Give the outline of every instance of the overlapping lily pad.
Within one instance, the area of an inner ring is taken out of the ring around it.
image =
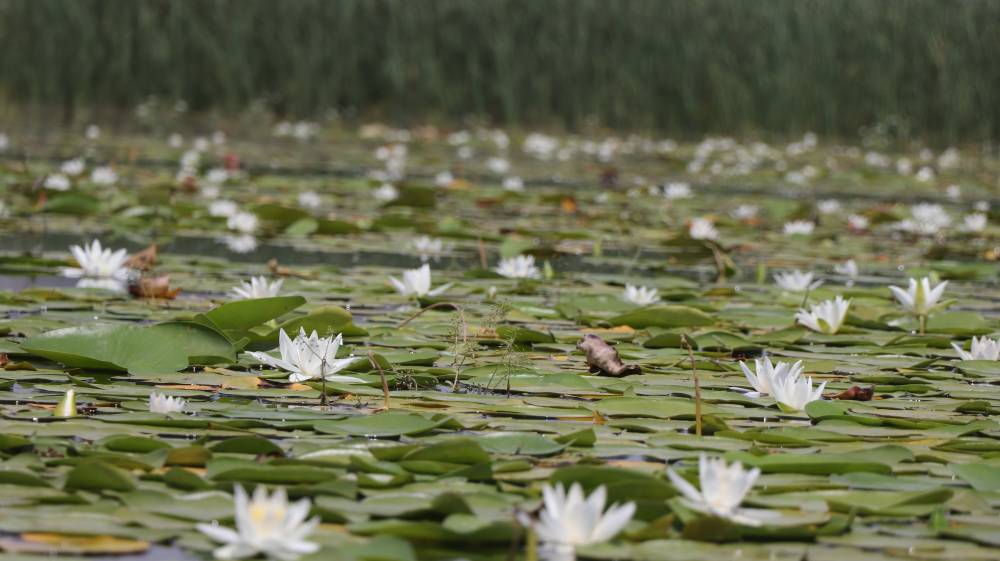
[[[192,184],[176,184],[175,172],[138,163],[125,188],[76,179],[71,190],[38,203],[30,176],[19,166],[0,166],[16,220],[5,220],[0,276],[24,283],[0,294],[0,504],[0,549],[20,560],[41,554],[208,559],[214,545],[194,527],[199,521],[233,525],[233,486],[285,487],[292,498],[308,498],[322,523],[311,537],[324,548],[311,559],[502,559],[526,550],[520,520],[540,506],[541,485],[578,483],[588,492],[605,485],[609,502],[635,502],[636,517],[614,541],[580,548],[579,556],[600,559],[997,559],[1000,503],[1000,368],[994,360],[962,360],[951,344],[969,349],[969,338],[999,334],[995,210],[981,232],[955,227],[928,237],[891,226],[912,212],[889,199],[915,191],[965,212],[933,189],[870,168],[850,147],[822,148],[799,155],[740,145],[709,150],[707,169],[734,170],[731,160],[757,153],[770,165],[814,166],[825,180],[790,194],[772,169],[760,163],[741,188],[715,176],[689,186],[692,196],[668,197],[647,178],[683,174],[704,149],[682,143],[674,154],[621,154],[612,171],[565,138],[566,160],[506,154],[525,173],[561,175],[561,181],[531,181],[523,191],[503,188],[501,179],[470,173],[436,185],[428,174],[451,156],[446,143],[423,139],[410,144],[413,173],[391,201],[374,198],[382,183],[358,174],[325,175],[233,170],[216,195],[257,216],[256,247],[243,254],[226,249],[235,233],[211,210],[206,167]],[[59,275],[81,233],[133,251],[159,241],[159,262],[146,276],[169,273],[178,298],[143,298],[81,286]],[[737,461],[762,473],[743,506],[769,512],[766,524],[749,527],[686,506],[664,468],[696,483],[700,454]],[[289,381],[288,372],[262,365],[249,351],[276,352],[280,331],[344,337],[340,352],[353,379]],[[754,397],[739,364],[765,355],[775,361],[802,361],[805,375],[827,384],[821,400],[791,411],[769,396]],[[898,307],[885,285],[904,285],[908,274],[950,279],[947,303],[922,322]],[[794,321],[796,310],[838,295],[853,301],[843,326],[836,334],[812,332]],[[603,338],[631,370],[617,378],[592,368],[576,344],[587,333]],[[427,261],[434,287],[452,285],[433,297],[400,296],[386,279]],[[278,294],[236,301],[229,289],[252,274],[284,280]],[[315,145],[266,151],[250,142],[245,157],[301,165],[297,157],[328,155]],[[775,287],[772,273],[793,268],[809,269],[825,282],[808,293]],[[532,254],[539,270],[531,278],[507,279],[496,271],[499,258]],[[987,157],[976,172],[939,170],[968,193],[989,196],[978,180],[998,165]],[[152,391],[187,400],[183,412],[151,413],[147,401]],[[379,165],[358,138],[335,145],[365,166]],[[708,216],[719,231],[716,241],[691,238],[691,220]],[[658,301],[638,302],[623,298],[626,284],[657,288]],[[796,218],[816,221],[810,235],[784,235],[783,224]],[[441,239],[440,249],[423,256],[413,241],[425,235]],[[838,199],[841,210],[821,212],[812,194]],[[857,276],[835,271],[850,256],[861,269]],[[850,213],[867,218],[866,229],[847,228]],[[321,206],[301,205],[299,195],[315,191]],[[201,155],[212,166],[224,164],[221,153]],[[141,148],[164,158],[172,153],[158,145]],[[757,207],[753,218],[736,211],[747,203]],[[600,166],[603,185],[585,179]],[[44,213],[44,236],[31,229]]]

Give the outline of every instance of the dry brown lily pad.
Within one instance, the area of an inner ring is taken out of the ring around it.
[[[834,396],[833,399],[863,401],[869,401],[873,398],[874,386],[863,388],[859,386],[851,386],[850,388]]]
[[[158,251],[158,246],[154,243],[146,248],[131,255],[125,262],[126,267],[143,271],[148,271],[157,263]]]
[[[182,289],[176,288],[171,288],[169,282],[169,275],[163,275],[155,277],[141,277],[129,283],[129,293],[138,298],[161,299],[175,299]]]
[[[588,332],[577,344],[577,348],[585,353],[590,373],[598,373],[609,376],[619,377],[641,373],[641,368],[637,365],[625,365],[620,358],[616,349],[597,335]]]

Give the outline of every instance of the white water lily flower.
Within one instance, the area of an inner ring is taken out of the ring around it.
[[[494,270],[502,276],[509,278],[529,278],[536,279],[541,277],[541,272],[535,264],[535,260],[534,256],[526,255],[519,255],[512,258],[502,259],[499,264]]]
[[[898,229],[920,235],[933,235],[950,226],[952,219],[940,204],[921,203],[911,206],[911,218],[900,221],[895,225]]]
[[[943,169],[950,169],[956,167],[960,162],[961,157],[958,151],[955,147],[948,147],[938,158],[938,166]]]
[[[149,395],[149,411],[153,413],[167,414],[183,411],[186,405],[186,400],[178,397],[169,397],[163,393],[154,392]]]
[[[454,175],[449,171],[445,170],[436,174],[434,180],[435,184],[439,187],[447,187],[451,185],[455,180]]]
[[[519,192],[524,191],[524,182],[522,178],[517,176],[511,176],[504,178],[502,186],[504,190],[514,192]]]
[[[240,211],[226,219],[228,228],[244,233],[251,233],[256,230],[259,222],[257,216],[250,212]]]
[[[734,218],[740,220],[750,220],[756,217],[759,211],[758,207],[756,205],[748,204],[741,204],[730,212],[730,215]]]
[[[98,185],[107,186],[114,185],[118,180],[118,175],[111,166],[101,166],[93,169],[91,173],[91,181]]]
[[[814,290],[824,283],[822,279],[813,281],[814,275],[811,271],[805,272],[798,270],[791,271],[782,273],[775,273],[774,278],[777,285],[784,290],[791,292],[802,292]]]
[[[625,301],[642,306],[657,303],[660,299],[657,289],[643,286],[638,286],[626,284],[622,297]]]
[[[775,379],[772,385],[772,394],[781,409],[789,412],[796,411],[802,411],[808,403],[822,399],[822,392],[827,382],[822,383],[813,391],[812,378],[805,378],[799,377],[787,378]]]
[[[841,204],[838,200],[834,199],[826,199],[828,200],[819,201],[817,204],[817,210],[822,214],[831,214],[839,212],[841,209]]]
[[[399,195],[398,190],[392,185],[388,183],[383,183],[380,187],[373,192],[375,199],[384,202],[389,202],[395,200]]]
[[[439,255],[443,252],[444,244],[442,240],[437,238],[433,238],[425,235],[416,237],[412,240],[410,246],[419,254],[421,261],[427,261],[430,257]]]
[[[635,503],[613,504],[605,512],[606,488],[602,485],[595,489],[589,496],[585,496],[579,483],[573,483],[567,493],[563,485],[559,483],[553,486],[546,484],[543,488],[544,507],[534,528],[541,543],[540,551],[545,559],[562,561],[575,559],[575,548],[579,546],[602,543],[615,537],[629,523],[635,512]]]
[[[230,175],[226,169],[222,168],[212,168],[206,173],[205,178],[208,183],[219,185],[225,183],[229,179]]]
[[[813,222],[805,220],[796,220],[788,222],[783,225],[783,233],[786,235],[809,235],[813,233],[815,226]]]
[[[43,184],[44,188],[55,191],[66,191],[70,189],[71,183],[69,179],[66,175],[60,173],[48,175]]]
[[[682,494],[681,502],[689,508],[748,526],[760,526],[767,512],[754,509],[741,509],[740,505],[760,475],[760,470],[756,468],[745,470],[739,461],[728,466],[723,458],[709,459],[702,453],[699,458],[699,475],[700,491],[668,467],[667,474],[672,483]]]
[[[100,241],[95,238],[89,246],[85,244],[81,246],[75,245],[69,248],[78,264],[78,268],[66,268],[62,270],[63,276],[74,278],[111,279],[121,282],[127,280],[128,270],[124,264],[128,257],[127,250],[123,249],[113,251],[109,248],[102,248]]]
[[[988,220],[987,214],[981,213],[974,213],[965,216],[963,219],[962,230],[969,232],[981,232],[986,228]]]
[[[693,195],[689,184],[684,182],[670,182],[663,186],[663,193],[664,197],[670,200],[689,198]]]
[[[938,303],[949,281],[944,281],[932,288],[930,278],[924,277],[918,281],[913,278],[909,278],[909,285],[906,290],[895,286],[888,286],[900,304],[907,312],[919,316],[927,316]]]
[[[493,173],[499,175],[504,175],[510,171],[511,165],[507,159],[499,157],[491,157],[486,161],[487,168]]]
[[[448,143],[453,146],[459,146],[457,145],[467,144],[471,139],[471,135],[468,131],[464,130],[460,130],[448,134],[446,138]]]
[[[198,523],[197,529],[214,540],[226,544],[214,550],[214,557],[224,560],[249,558],[264,553],[268,558],[283,561],[292,561],[303,555],[313,553],[320,549],[319,545],[305,539],[320,523],[319,516],[306,520],[311,507],[310,499],[303,499],[290,505],[283,488],[278,488],[270,497],[263,485],[259,485],[250,500],[242,487],[237,485],[234,489],[236,530],[213,524]]]
[[[249,234],[242,234],[238,235],[230,235],[224,236],[220,239],[227,247],[231,251],[242,254],[248,253],[257,249],[258,243],[255,237]]]
[[[429,264],[424,263],[420,268],[403,271],[402,281],[390,276],[389,280],[399,293],[404,296],[415,296],[419,297],[428,296],[435,296],[447,290],[451,285],[450,283],[432,290],[431,271]]]
[[[214,217],[231,217],[237,214],[239,211],[237,204],[233,201],[225,199],[219,199],[211,202],[208,209],[209,214]]]
[[[85,169],[85,161],[81,158],[76,158],[65,161],[61,166],[59,170],[63,173],[70,176],[75,176],[81,174]]]
[[[714,240],[718,238],[719,233],[712,222],[705,218],[698,217],[691,220],[688,233],[691,238],[697,240]]]
[[[284,279],[279,279],[273,282],[269,282],[264,276],[256,276],[247,281],[243,281],[238,285],[232,288],[231,292],[234,297],[238,299],[251,299],[275,297],[279,295]]]
[[[292,136],[298,140],[303,141],[307,140],[318,135],[319,131],[319,125],[313,122],[299,121],[294,126],[292,132]]]
[[[923,182],[930,182],[935,178],[935,174],[932,168],[925,166],[920,168],[915,176],[918,181]]]
[[[854,259],[848,259],[847,261],[834,265],[834,271],[839,274],[846,276],[852,279],[856,278],[859,274],[859,269]]]
[[[951,344],[962,360],[990,360],[995,361],[1000,360],[1000,338],[993,340],[986,337],[978,338],[974,336],[971,341],[970,351],[965,351],[956,343]]]
[[[862,215],[854,214],[848,216],[848,228],[853,231],[863,231],[868,229],[870,222],[868,218]]]
[[[802,361],[796,361],[795,363],[779,362],[772,364],[770,358],[765,356],[761,359],[754,359],[754,368],[752,372],[743,360],[739,363],[748,381],[755,390],[744,394],[750,397],[756,398],[766,395],[773,395],[773,386],[776,379],[796,378],[802,375],[803,369]]]
[[[189,150],[182,153],[179,163],[180,167],[186,170],[195,171],[200,161],[201,156],[199,151],[195,150]]]
[[[794,315],[798,323],[814,331],[827,334],[836,334],[845,319],[851,300],[845,300],[838,294],[834,300],[828,300],[812,305],[810,311],[801,309]]]
[[[319,194],[313,191],[306,191],[299,194],[297,198],[299,206],[306,209],[314,210],[319,208],[322,202]]]
[[[307,337],[303,328],[300,328],[300,332],[293,341],[281,328],[279,335],[279,351],[282,358],[278,359],[262,352],[249,352],[248,354],[264,364],[290,372],[289,381],[295,383],[317,378],[323,378],[327,381],[346,383],[364,383],[361,379],[350,376],[340,376],[335,374],[353,363],[355,358],[351,357],[340,359],[335,357],[343,341],[341,333],[335,337],[319,338],[315,330]]]

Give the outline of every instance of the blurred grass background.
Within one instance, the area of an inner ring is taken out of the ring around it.
[[[67,120],[87,107],[132,107],[149,96],[186,101],[193,110],[239,111],[259,101],[280,117],[310,118],[334,108],[408,124],[427,120],[456,121],[470,115],[482,115],[499,124],[579,128],[585,125],[690,133],[763,131],[780,134],[808,131],[852,137],[863,127],[890,120],[906,123],[915,134],[945,141],[978,141],[1000,137],[1000,2],[993,0],[766,0],[336,0],[0,0],[0,94],[5,101],[50,108]]]

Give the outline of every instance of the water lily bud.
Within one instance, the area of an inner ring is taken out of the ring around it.
[[[53,412],[53,416],[58,417],[75,417],[77,414],[74,389],[69,389],[58,403]]]

